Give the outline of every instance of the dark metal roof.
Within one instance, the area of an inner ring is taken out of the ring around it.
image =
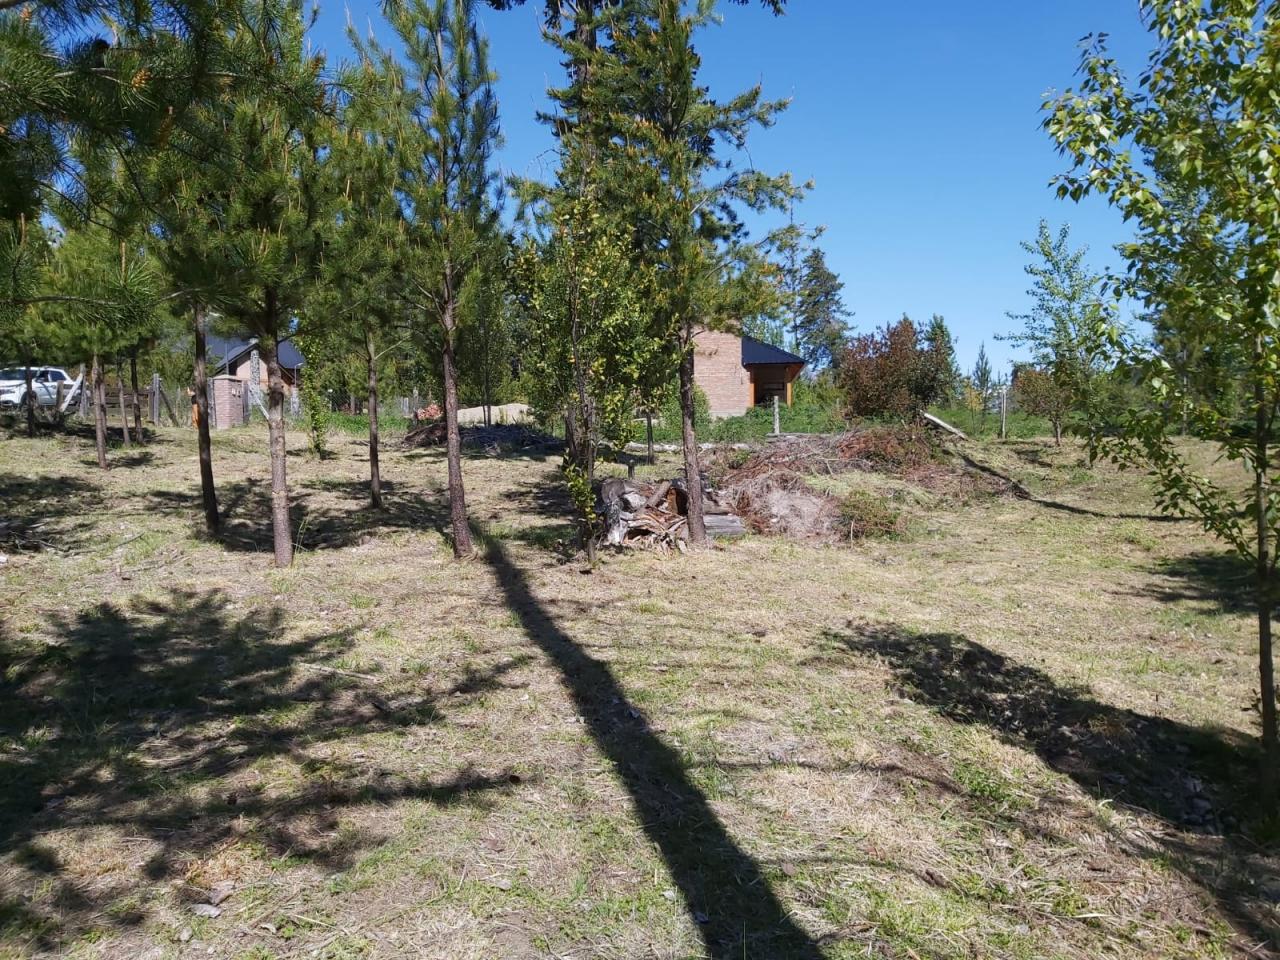
[[[207,338],[208,357],[215,367],[220,370],[233,365],[243,356],[249,352],[257,341],[253,339],[241,337],[231,338],[221,337],[210,334]],[[295,369],[303,365],[304,360],[301,354],[291,340],[285,339],[278,342],[278,358],[282,368]]]
[[[741,339],[742,366],[771,364],[778,365],[805,364],[803,358],[781,349],[757,340],[744,334]]]

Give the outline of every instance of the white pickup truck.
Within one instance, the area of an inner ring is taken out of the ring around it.
[[[38,405],[48,407],[57,403],[59,383],[63,384],[62,397],[65,404],[80,387],[77,380],[69,376],[66,371],[60,368],[45,366],[32,366],[31,371],[33,391]],[[25,405],[26,392],[25,369],[21,366],[0,368],[0,407],[7,408]]]

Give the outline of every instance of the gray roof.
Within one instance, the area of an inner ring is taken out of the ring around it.
[[[779,365],[804,364],[804,359],[789,352],[744,335],[741,338],[741,361],[743,366],[775,364]]]
[[[208,356],[217,371],[233,366],[257,344],[257,338],[241,337],[220,337],[212,334],[207,337]],[[281,366],[287,369],[297,369],[303,365],[304,360],[300,352],[290,339],[285,339],[278,342],[278,359]]]

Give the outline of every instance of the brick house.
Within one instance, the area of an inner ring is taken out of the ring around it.
[[[257,338],[226,338],[209,335],[207,339],[208,360],[213,375],[227,375],[248,383],[252,377],[253,355],[257,346]],[[289,339],[279,341],[277,349],[286,395],[290,394],[300,379],[300,370],[303,364],[303,356]],[[265,395],[268,385],[268,376],[265,362],[258,361],[261,392]]]
[[[210,420],[214,428],[223,429],[242,425],[249,420],[254,394],[250,389],[257,350],[257,340],[252,338],[227,338],[210,335],[207,339],[207,353],[210,372],[211,403]],[[277,348],[286,398],[292,410],[297,406],[296,389],[299,384],[303,357],[290,340],[281,340]],[[265,363],[257,356],[259,388],[257,392],[260,401],[264,403],[268,387],[268,371]]]
[[[789,407],[792,401],[792,383],[806,365],[802,358],[747,336],[721,331],[703,330],[695,336],[694,375],[695,382],[707,396],[712,416],[717,418],[741,415],[753,406],[770,404],[775,396]]]

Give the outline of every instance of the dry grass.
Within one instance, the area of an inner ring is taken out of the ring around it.
[[[1247,796],[1254,679],[1248,613],[1235,588],[1236,571],[1192,525],[1151,520],[1142,478],[1081,465],[1077,451],[1028,442],[977,447],[982,463],[1029,486],[1035,499],[945,496],[904,480],[910,535],[836,548],[758,537],[689,556],[612,555],[589,576],[567,554],[568,529],[549,458],[473,456],[464,469],[484,554],[457,564],[442,537],[444,468],[438,451],[384,451],[387,510],[364,508],[365,449],[344,437],[334,459],[311,460],[294,434],[290,466],[301,552],[290,571],[269,568],[265,437],[254,428],[217,436],[216,468],[229,524],[221,544],[199,538],[193,437],[170,429],[99,475],[85,437],[0,440],[7,563],[0,567],[0,956],[149,957],[779,957],[1195,957],[1263,955],[1276,930],[1280,880]],[[193,912],[215,889],[232,892],[212,919]]]

